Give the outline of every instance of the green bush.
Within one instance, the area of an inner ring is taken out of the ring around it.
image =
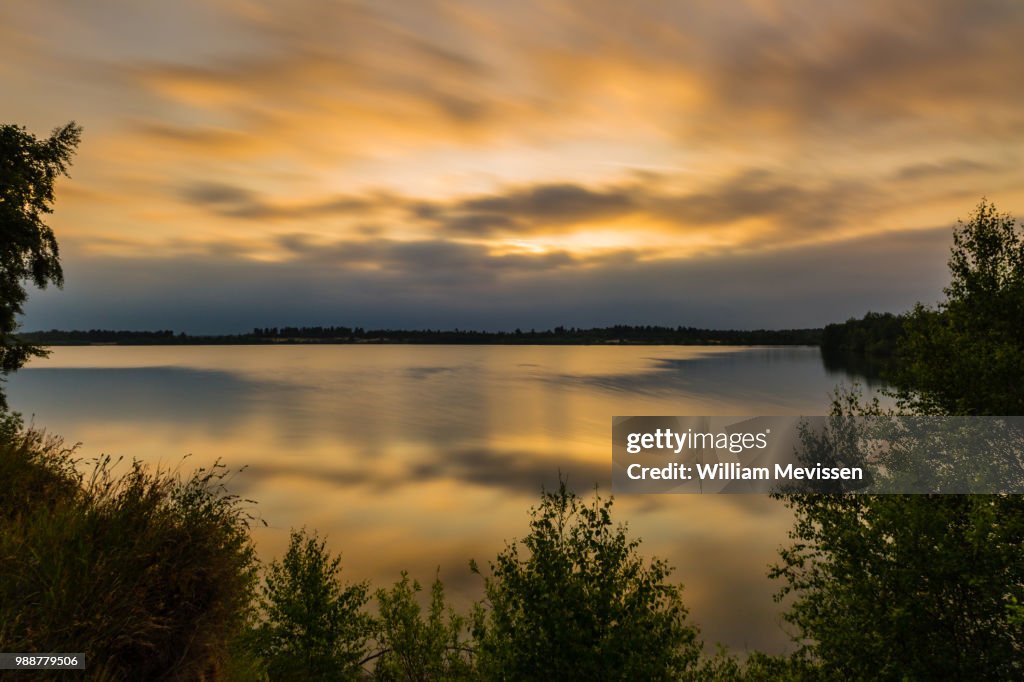
[[[38,430],[24,428],[19,415],[0,412],[0,482],[0,515],[5,527],[19,521],[25,516],[75,499],[80,494],[82,478],[76,468],[77,461],[74,457],[74,448],[67,447],[60,438],[49,436]]]
[[[0,445],[0,472],[4,477],[0,513],[0,651],[86,652],[90,679],[192,680],[219,676],[249,618],[256,566],[248,528],[249,519],[239,499],[224,492],[225,468],[200,469],[186,478],[169,471],[150,472],[136,461],[120,476],[109,458],[100,459],[86,479],[77,472],[73,450],[33,429],[22,429],[6,420]]]
[[[263,659],[271,680],[343,680],[360,678],[373,626],[370,617],[361,611],[369,600],[368,587],[365,583],[344,585],[340,582],[341,560],[326,549],[326,541],[303,530],[291,532],[289,548],[283,558],[270,564],[264,577],[261,604],[263,619],[254,632],[255,651]]]
[[[588,506],[561,483],[558,492],[544,492],[540,506],[531,510],[531,533],[520,543],[510,543],[491,565],[491,575],[485,578],[485,603],[478,605],[474,618],[479,673],[486,679],[533,680],[618,680],[633,679],[656,680],[680,679],[696,665],[700,651],[696,628],[688,624],[679,586],[666,582],[672,569],[662,560],[645,561],[638,553],[639,540],[627,538],[625,526],[614,526],[611,517],[612,500],[596,496]]]
[[[446,605],[443,584],[436,578],[432,586],[430,606],[425,620],[415,596],[423,589],[417,581],[411,581],[404,571],[402,577],[390,590],[378,590],[376,594],[379,610],[377,626],[379,651],[374,672],[375,679],[413,681],[473,679],[470,650],[463,640],[466,621]]]
[[[899,344],[901,370],[896,376],[897,396],[902,407],[921,414],[984,415],[1024,415],[1024,286],[1024,226],[1008,214],[998,212],[994,204],[983,199],[968,221],[959,223],[953,234],[954,242],[949,261],[950,283],[944,290],[945,299],[933,308],[918,304],[905,318],[905,333]]]

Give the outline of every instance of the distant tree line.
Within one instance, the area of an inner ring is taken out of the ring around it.
[[[173,330],[139,331],[105,330],[100,329],[63,331],[55,330],[20,333],[17,337],[26,342],[45,346],[50,345],[68,345],[113,344],[121,345],[170,344],[182,343],[185,338],[193,338],[182,334],[175,334]]]
[[[822,329],[758,330],[716,330],[685,327],[616,325],[598,328],[557,327],[546,330],[483,331],[455,329],[451,330],[433,329],[418,330],[396,329],[371,329],[341,326],[283,327],[256,327],[250,333],[233,335],[190,335],[169,330],[151,331],[77,330],[70,331],[56,330],[25,332],[17,337],[24,342],[42,346],[107,344],[126,345],[176,345],[302,343],[349,344],[364,343],[429,344],[564,345],[614,344],[659,345],[817,345],[821,342]]]
[[[820,349],[823,362],[827,370],[857,377],[870,385],[894,382],[898,360],[898,351],[905,334],[906,315],[896,315],[889,313],[868,312],[862,319],[850,318],[846,322],[829,324],[822,331]]]
[[[904,334],[904,323],[907,316],[888,313],[868,312],[862,319],[850,318],[846,322],[829,324],[823,330],[821,336],[821,350],[826,354],[853,353],[863,355],[891,357],[895,355],[900,340]]]

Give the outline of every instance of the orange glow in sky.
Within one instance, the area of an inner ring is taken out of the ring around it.
[[[71,261],[88,270],[102,259],[222,259],[235,265],[282,264],[321,268],[408,275],[422,262],[392,256],[397,243],[459,259],[473,246],[473,266],[498,283],[543,272],[569,278],[607,263],[662,261],[683,268],[690,261],[834,244],[837,253],[859,251],[858,240],[950,226],[984,195],[1012,212],[1024,201],[1024,94],[1011,84],[1024,81],[1024,10],[1014,3],[801,3],[766,0],[745,3],[489,2],[416,2],[398,3],[247,0],[75,3],[43,0],[0,8],[0,77],[6,119],[41,133],[74,118],[86,131],[71,180],[62,182],[53,224]]]

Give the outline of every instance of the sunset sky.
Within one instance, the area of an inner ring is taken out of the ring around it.
[[[24,328],[170,328],[192,332],[239,332],[255,326],[302,324],[500,329],[642,323],[748,328],[820,325],[872,310],[899,310],[940,297],[952,226],[986,196],[1004,211],[1024,215],[1024,4],[1007,0],[948,2],[652,2],[588,1],[373,2],[198,0],[173,2],[37,0],[0,6],[0,122],[21,124],[40,135],[72,119],[85,128],[70,180],[62,180],[51,224],[61,242],[67,286],[31,295]]]

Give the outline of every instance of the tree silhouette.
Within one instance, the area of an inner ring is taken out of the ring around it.
[[[672,569],[661,559],[645,560],[638,552],[640,540],[629,538],[624,526],[614,524],[611,517],[612,500],[596,496],[589,505],[568,490],[563,480],[557,492],[544,492],[540,506],[531,510],[530,534],[520,542],[509,543],[490,566],[491,575],[485,578],[485,603],[478,605],[474,618],[478,672],[486,680],[670,680],[690,673],[698,662],[700,647],[697,629],[688,623],[680,586],[667,582]]]
[[[1024,672],[1024,622],[1018,605],[1024,600],[1024,498],[1017,495],[810,495],[781,494],[796,516],[792,545],[784,550],[771,574],[786,581],[780,596],[791,600],[786,619],[795,626],[802,662],[808,665],[813,679],[1020,679]],[[904,334],[898,345],[895,396],[902,411],[931,415],[1020,415],[1024,404],[1024,235],[1013,219],[983,200],[968,222],[957,225],[949,265],[952,279],[937,309],[919,305],[905,317]],[[877,403],[865,407],[850,393],[833,405],[833,416],[882,415]]]
[[[22,127],[8,124],[0,125],[0,372],[5,374],[17,370],[32,356],[45,354],[40,348],[16,339],[13,335],[18,326],[17,317],[22,313],[27,294],[24,284],[28,281],[43,289],[49,284],[62,285],[63,277],[56,238],[53,232],[44,222],[45,215],[51,213],[54,200],[54,183],[58,176],[67,174],[71,159],[80,139],[81,127],[72,122],[54,130],[49,138],[39,139]]]
[[[901,403],[919,413],[977,415],[1024,415],[1024,286],[1024,229],[1008,214],[999,213],[992,202],[982,200],[967,223],[960,223],[954,233],[954,244],[949,262],[952,283],[943,290],[947,297],[936,309],[917,305],[904,322],[905,334],[899,345],[902,370],[897,378]]]

